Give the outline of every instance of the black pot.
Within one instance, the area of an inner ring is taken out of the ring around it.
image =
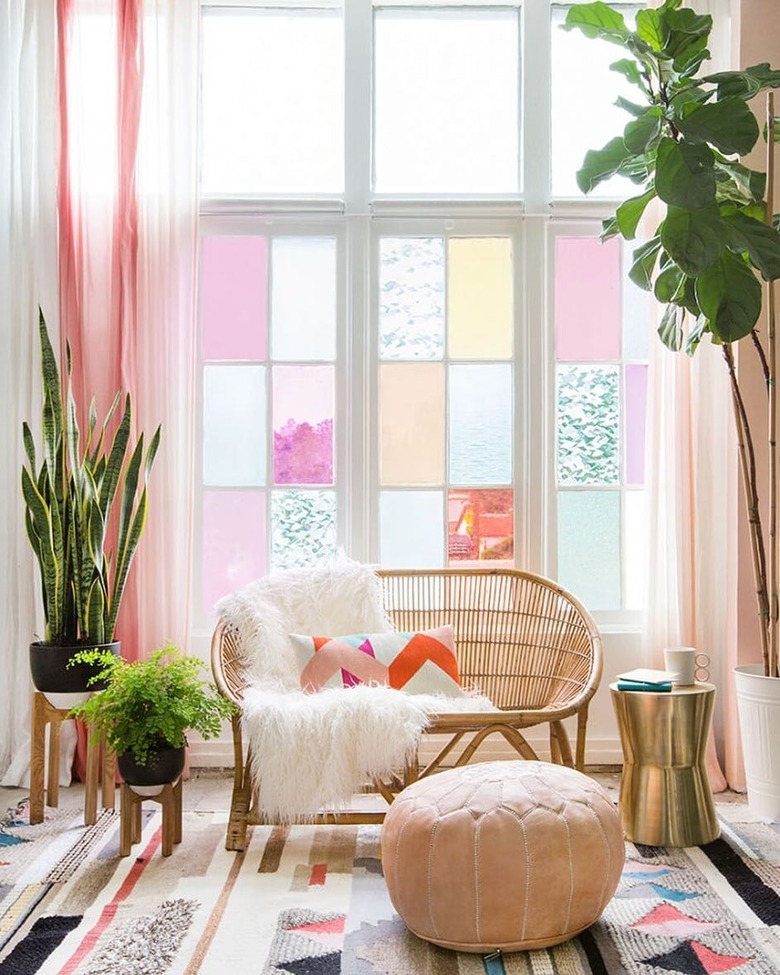
[[[128,785],[141,786],[150,786],[161,785],[174,782],[182,773],[185,760],[185,746],[178,748],[168,747],[149,754],[149,762],[145,765],[140,765],[136,763],[132,752],[125,752],[118,755],[117,760],[118,767],[123,779]]]
[[[99,671],[100,667],[79,662],[69,668],[68,664],[72,656],[79,651],[89,649],[108,650],[116,656],[120,653],[120,641],[98,645],[84,644],[77,646],[62,646],[40,642],[30,643],[29,650],[30,669],[34,687],[40,691],[55,693],[79,693],[100,690],[106,687],[105,681],[89,684],[88,679]]]

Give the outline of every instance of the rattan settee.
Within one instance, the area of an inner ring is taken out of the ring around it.
[[[522,732],[539,724],[549,724],[550,755],[554,762],[583,769],[588,708],[602,676],[603,655],[601,639],[591,615],[576,598],[551,580],[528,572],[506,568],[470,569],[378,570],[386,610],[397,631],[416,631],[448,624],[453,625],[459,669],[464,686],[475,686],[495,704],[495,711],[435,714],[426,733],[446,737],[436,756],[423,767],[413,762],[391,781],[373,784],[389,804],[397,792],[412,781],[449,766],[466,764],[489,736],[501,735],[523,759],[539,759]],[[232,721],[235,768],[226,849],[243,850],[248,824],[260,822],[255,784],[251,780],[239,713]],[[211,660],[214,679],[221,693],[240,707],[248,678],[241,668],[235,634],[220,620],[212,638]],[[382,821],[385,812],[323,812],[315,821],[346,823]],[[576,746],[574,755],[563,720],[576,715]]]

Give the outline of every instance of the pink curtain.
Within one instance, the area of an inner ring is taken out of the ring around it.
[[[82,418],[94,395],[99,415],[104,414],[118,388],[132,394],[136,432],[150,436],[158,424],[162,424],[162,443],[149,484],[149,518],[130,576],[117,627],[124,657],[135,660],[170,640],[186,651],[189,643],[194,421],[195,278],[197,239],[197,164],[198,0],[114,0],[96,5],[92,0],[57,0],[58,40],[59,167],[58,190],[61,337],[72,347],[74,388]]]

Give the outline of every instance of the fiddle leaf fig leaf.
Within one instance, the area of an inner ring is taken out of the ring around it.
[[[678,303],[678,299],[683,292],[685,280],[685,274],[675,263],[671,263],[657,276],[654,287],[654,295],[661,304]]]
[[[707,41],[712,29],[712,17],[708,15],[701,15],[688,8],[668,12],[664,18],[668,27],[668,39],[662,54],[673,61],[675,70],[681,72],[692,59],[697,59],[706,47]]]
[[[633,155],[625,145],[621,137],[616,137],[600,150],[589,150],[586,154],[582,167],[577,172],[577,182],[580,189],[583,193],[588,193],[596,186],[619,171],[623,163]]]
[[[635,249],[633,253],[634,260],[629,273],[630,280],[639,287],[649,292],[652,288],[652,280],[653,274],[661,247],[661,241],[660,236],[656,236],[649,241]]]
[[[717,206],[690,211],[674,206],[670,206],[661,228],[661,240],[664,248],[686,274],[696,276],[700,274],[718,259],[723,250],[721,218]]]
[[[678,351],[682,348],[683,336],[682,324],[685,311],[677,305],[669,304],[665,310],[657,330],[659,337],[664,345],[672,351]]]
[[[626,147],[634,154],[641,154],[645,152],[650,144],[654,142],[660,134],[663,120],[661,108],[653,108],[642,116],[627,124],[624,130],[623,140]]]
[[[713,335],[720,341],[725,343],[737,341],[750,333],[758,320],[762,304],[762,291],[760,283],[747,263],[740,257],[726,250],[716,262],[696,279],[696,297],[701,311],[707,318]]]
[[[643,115],[647,112],[647,106],[637,104],[628,100],[621,96],[619,96],[615,101],[615,106],[621,108],[629,114],[637,118]]]
[[[637,227],[650,201],[656,197],[655,190],[652,188],[640,196],[625,200],[617,209],[615,215],[617,230],[626,240],[633,240],[636,235]]]
[[[747,195],[756,201],[763,201],[766,185],[766,173],[750,169],[739,162],[715,155],[716,178],[723,174]]]
[[[705,316],[699,314],[695,319],[693,327],[689,330],[685,347],[685,351],[687,355],[692,356],[695,352],[703,336],[709,329],[709,324]]]
[[[616,215],[606,218],[602,222],[602,229],[600,235],[601,242],[603,242],[621,234]]]
[[[727,155],[735,154],[744,155],[752,149],[759,137],[759,127],[754,115],[748,106],[741,98],[732,97],[699,107],[678,120],[677,127],[691,143],[710,143]]]
[[[629,82],[645,90],[646,86],[640,70],[635,60],[626,58],[618,60],[610,65],[611,70],[623,75]],[[639,113],[645,111],[645,107],[639,107]]]
[[[741,71],[725,71],[706,76],[701,80],[717,85],[717,96],[719,100],[733,96],[749,101],[762,90],[780,87],[780,71],[772,69],[768,61],[748,67]]]
[[[662,51],[666,45],[669,38],[669,30],[666,19],[657,9],[640,9],[636,16],[636,31],[639,37],[656,52]]]
[[[705,145],[678,143],[670,138],[663,138],[658,146],[655,182],[657,195],[666,203],[689,209],[696,209],[710,205],[715,202],[715,188],[714,157],[711,149]]]
[[[724,215],[725,224],[729,229],[728,247],[738,253],[746,253],[754,267],[758,269],[766,281],[780,279],[780,235],[775,228],[769,226],[760,220],[752,218],[737,210],[732,209]]]
[[[579,4],[569,9],[566,21],[562,26],[565,30],[580,29],[588,38],[601,38],[614,43],[623,44],[629,36],[629,32],[622,15],[599,0],[594,3]]]

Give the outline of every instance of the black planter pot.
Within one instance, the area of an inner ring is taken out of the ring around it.
[[[100,668],[80,662],[70,667],[68,663],[73,655],[81,650],[90,649],[108,650],[116,656],[120,653],[120,641],[98,645],[62,646],[37,642],[31,643],[29,647],[30,670],[34,686],[39,691],[55,693],[81,693],[103,689],[106,683],[87,684],[89,680]]]
[[[118,755],[117,760],[118,767],[124,781],[129,785],[146,787],[161,785],[174,782],[182,773],[185,760],[185,746],[178,748],[169,747],[150,754],[148,764],[144,765],[137,764],[131,752],[125,752]]]

